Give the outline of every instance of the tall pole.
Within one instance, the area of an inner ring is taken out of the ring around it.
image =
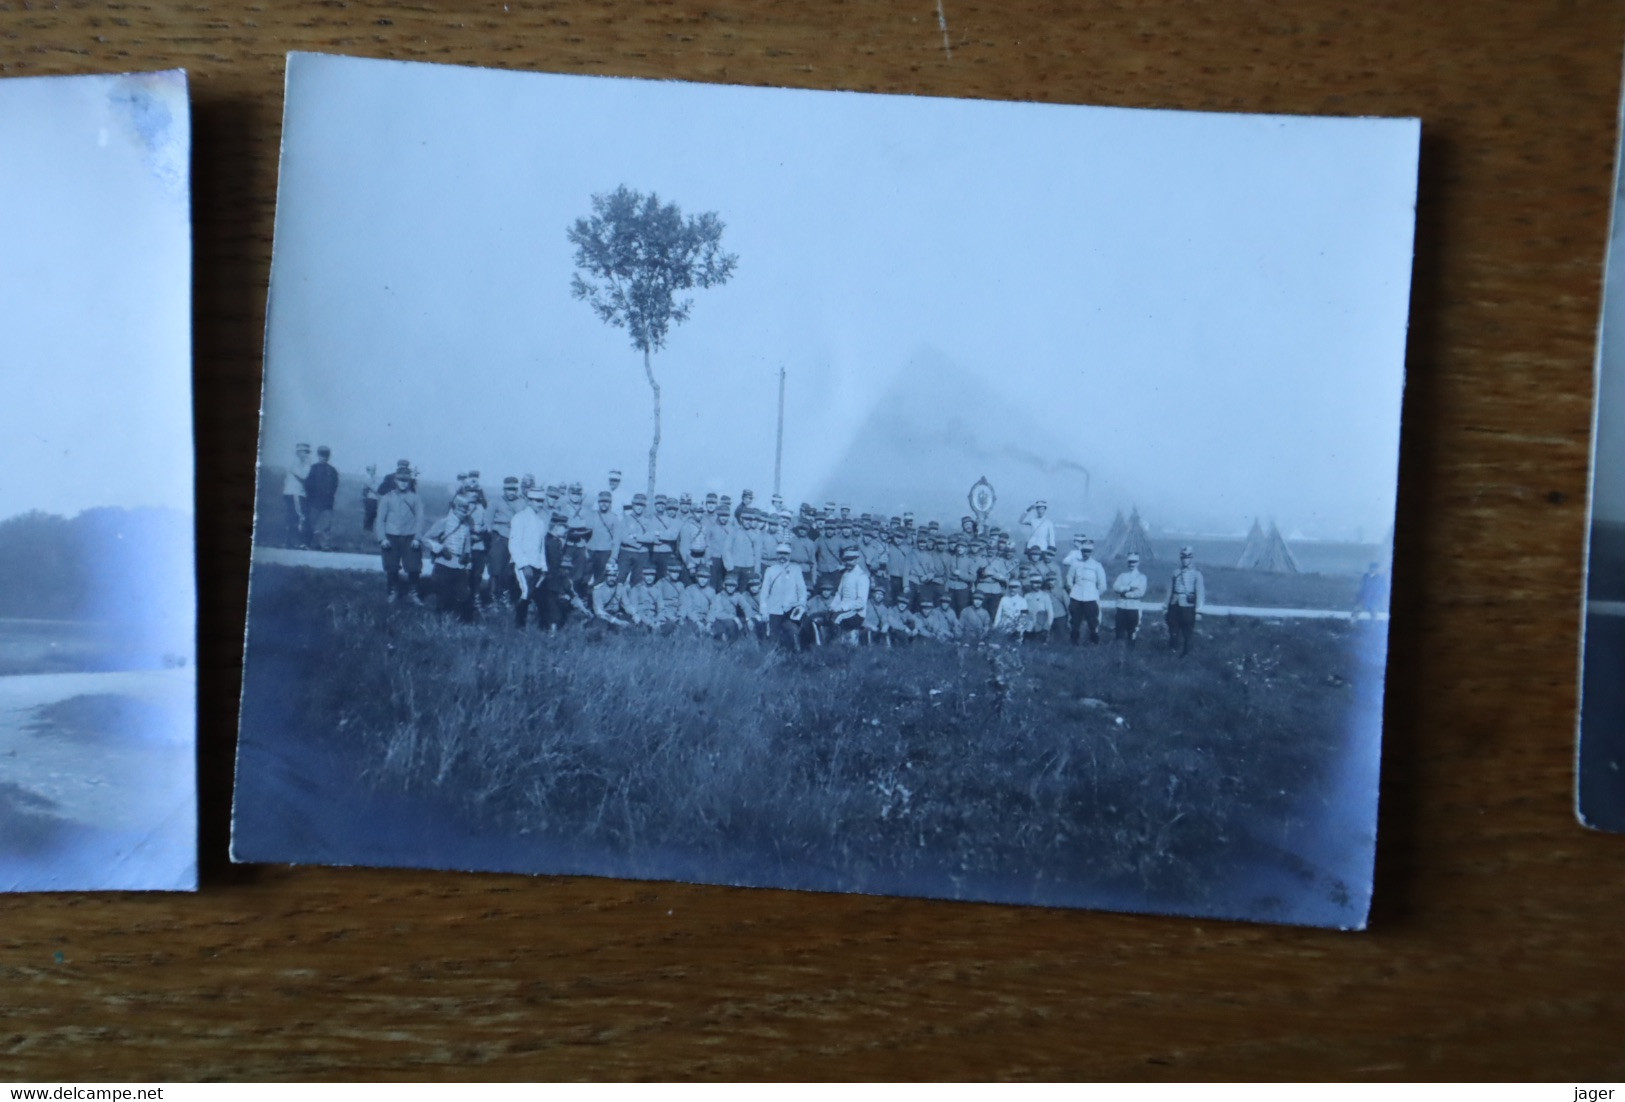
[[[773,491],[776,496],[781,493],[782,451],[784,432],[784,409],[786,369],[781,365],[779,382],[777,435],[775,457],[775,466]]]

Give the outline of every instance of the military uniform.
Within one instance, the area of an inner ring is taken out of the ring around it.
[[[1194,634],[1197,616],[1205,602],[1205,585],[1200,571],[1190,564],[1188,555],[1181,553],[1181,567],[1172,574],[1167,612],[1170,650],[1177,650],[1183,655],[1188,654]]]

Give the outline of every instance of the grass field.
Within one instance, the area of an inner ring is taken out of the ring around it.
[[[501,619],[465,628],[418,608],[385,606],[376,578],[263,565],[255,570],[238,794],[238,855],[256,859],[415,864],[632,875],[1358,924],[1366,911],[1381,673],[1379,629],[1336,622],[1203,621],[1198,649],[1186,660],[1167,653],[1157,624],[1135,652],[1113,646],[827,648],[796,657],[754,644],[569,629],[556,636],[516,632]],[[434,859],[389,840],[421,834],[424,817],[437,821]],[[1349,781],[1349,756],[1370,756],[1370,777]],[[289,795],[315,791],[293,816]]]

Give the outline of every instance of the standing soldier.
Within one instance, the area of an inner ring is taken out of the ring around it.
[[[771,640],[792,650],[800,650],[799,620],[804,613],[808,598],[806,580],[799,566],[791,561],[792,547],[788,542],[776,545],[774,561],[765,571],[762,581],[762,611],[768,616],[768,633]]]
[[[809,535],[811,529],[805,520],[799,520],[791,527],[791,538],[787,541],[791,549],[790,561],[801,571],[809,593],[816,581],[815,571],[816,545]]]
[[[620,470],[614,468],[608,472],[608,480],[609,488],[606,492],[610,495],[612,506],[612,511],[617,517],[621,515],[626,502],[624,493],[621,489],[622,475]]]
[[[334,510],[339,484],[339,474],[330,462],[331,450],[323,444],[317,448],[317,461],[309,466],[305,480],[305,504],[309,543],[318,551],[331,551],[331,536]]]
[[[1140,555],[1131,552],[1127,557],[1127,569],[1113,582],[1112,589],[1117,601],[1114,629],[1115,639],[1119,642],[1126,642],[1129,648],[1133,650],[1141,622],[1142,613],[1139,602],[1146,594],[1148,585],[1147,578],[1139,569]]]
[[[818,528],[814,530],[815,558],[817,581],[820,589],[826,581],[833,586],[838,584],[842,569],[841,546],[839,535],[833,519],[824,519]]]
[[[610,491],[603,491],[598,494],[596,511],[589,513],[586,526],[591,530],[587,545],[592,560],[592,579],[595,586],[601,584],[607,575],[607,568],[619,546],[619,514],[614,511],[614,503]]]
[[[440,612],[455,614],[463,623],[472,623],[474,619],[473,592],[469,577],[475,547],[476,535],[472,514],[475,503],[467,496],[460,494],[455,496],[448,514],[432,526],[422,539],[422,543],[431,553],[434,566],[432,581]]]
[[[1071,566],[1069,577],[1069,606],[1070,640],[1073,645],[1079,644],[1081,628],[1087,623],[1089,642],[1099,644],[1100,597],[1107,589],[1108,581],[1105,571],[1099,562],[1092,559],[1094,542],[1086,538],[1078,546],[1079,559]]]
[[[720,549],[721,563],[725,574],[746,582],[754,575],[756,562],[757,546],[750,532],[744,528],[744,522],[730,523],[728,515],[719,510],[718,521],[722,528],[722,545]]]
[[[296,445],[294,462],[285,472],[283,484],[284,516],[287,547],[297,549],[307,546],[305,480],[310,467],[310,445],[303,443]]]
[[[1037,500],[1021,516],[1020,523],[1031,529],[1026,545],[1028,549],[1035,548],[1041,551],[1055,548],[1055,531],[1053,521],[1047,517],[1047,500]]]
[[[488,513],[489,534],[487,560],[491,582],[491,597],[505,606],[509,604],[517,589],[510,552],[511,526],[514,516],[526,507],[519,491],[519,480],[516,475],[504,478],[501,496],[492,504]]]
[[[1172,575],[1167,612],[1167,620],[1170,632],[1169,642],[1170,650],[1179,650],[1182,656],[1188,655],[1198,616],[1205,603],[1205,588],[1202,574],[1193,566],[1194,550],[1188,545],[1179,550],[1180,567]]]
[[[385,483],[388,489],[380,496],[376,528],[387,585],[387,600],[392,603],[404,592],[413,604],[421,604],[418,588],[422,567],[420,536],[422,529],[422,507],[408,460],[400,460],[394,478]]]
[[[630,585],[641,576],[643,566],[649,562],[649,553],[653,540],[651,519],[647,516],[648,498],[641,492],[633,495],[629,511],[622,514],[619,530],[619,568],[621,577]]]

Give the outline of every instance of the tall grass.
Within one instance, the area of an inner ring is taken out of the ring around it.
[[[344,573],[261,566],[256,571],[252,645],[294,673],[305,735],[339,747],[368,784],[450,803],[476,831],[546,839],[619,855],[680,854],[690,862],[762,869],[764,880],[799,885],[807,868],[830,871],[849,889],[876,890],[924,880],[953,895],[988,880],[1128,888],[1154,897],[1199,900],[1218,886],[1245,845],[1294,830],[1303,796],[1320,784],[1346,731],[1356,685],[1381,674],[1360,664],[1348,624],[1205,620],[1195,653],[1183,660],[1163,649],[1161,627],[1149,622],[1140,646],[827,647],[796,656],[748,640],[730,645],[689,635],[652,636],[572,626],[556,635],[515,631],[504,618],[464,627],[425,609],[384,605],[381,582]]]

